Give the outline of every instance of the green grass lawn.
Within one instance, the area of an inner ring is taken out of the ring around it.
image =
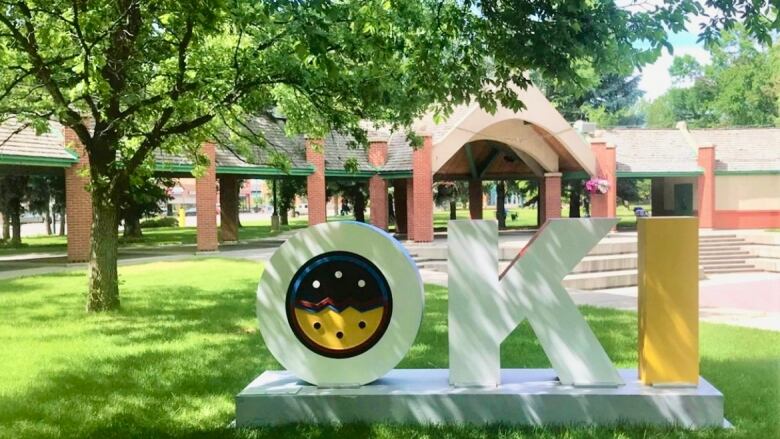
[[[699,431],[632,428],[512,428],[504,426],[424,427],[361,424],[327,427],[298,425],[245,431],[226,430],[234,414],[233,396],[262,371],[279,367],[264,346],[256,327],[253,298],[262,268],[257,262],[210,259],[120,267],[123,311],[100,315],[84,314],[84,271],[0,281],[0,438],[119,437],[172,437],[353,438],[373,437],[444,438],[599,437],[622,438],[647,437],[682,438],[734,437],[755,438],[779,437],[780,334],[711,324],[701,324],[701,373],[725,394],[726,414],[736,429]],[[446,289],[428,286],[425,318],[418,338],[400,368],[447,367]],[[584,307],[583,312],[613,360],[620,367],[636,366],[636,314]],[[528,325],[523,323],[502,346],[503,367],[550,367]]]

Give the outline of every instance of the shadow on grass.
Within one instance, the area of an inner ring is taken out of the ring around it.
[[[338,426],[291,425],[251,430],[234,430],[224,427],[234,418],[233,396],[263,370],[280,368],[262,344],[254,317],[254,297],[257,281],[250,273],[221,286],[220,276],[231,277],[219,268],[212,273],[201,273],[188,283],[155,280],[135,287],[142,272],[128,277],[122,312],[90,317],[77,312],[81,304],[67,291],[51,290],[52,283],[72,281],[72,273],[0,283],[0,298],[20,294],[19,300],[2,304],[30,308],[1,311],[0,317],[30,326],[28,337],[35,337],[35,327],[58,326],[58,322],[75,321],[80,329],[63,335],[74,337],[82,348],[57,360],[20,391],[0,396],[0,437],[165,437],[332,438],[394,437],[467,438],[518,437],[721,437],[772,437],[777,428],[778,386],[778,360],[761,356],[742,360],[743,355],[702,354],[702,373],[726,394],[727,416],[738,425],[735,431],[626,428],[522,428],[502,426],[404,426],[381,424],[350,424]],[[414,346],[399,367],[408,368],[447,367],[447,300],[445,288],[427,287],[425,320]],[[636,367],[636,314],[584,307],[583,313],[612,359],[619,367]],[[527,323],[522,324],[502,345],[503,367],[549,367],[549,363]],[[60,310],[52,314],[31,312],[39,306]],[[725,338],[713,334],[724,343],[739,343],[739,337]],[[208,263],[192,263],[193,270],[204,270]],[[198,283],[215,276],[217,285]]]

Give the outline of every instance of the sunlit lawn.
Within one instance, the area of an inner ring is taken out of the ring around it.
[[[245,431],[225,429],[234,416],[233,398],[256,374],[279,366],[267,352],[255,327],[254,296],[261,269],[258,263],[236,260],[211,259],[121,267],[122,311],[103,315],[87,315],[83,312],[85,275],[83,271],[0,281],[0,438],[95,437],[173,437],[352,438],[375,437],[435,438],[606,437],[729,437],[762,438],[779,437],[780,333],[708,324],[701,325],[701,373],[725,393],[726,417],[735,424],[736,429],[698,431],[631,428],[598,428],[540,429],[493,426],[453,427],[421,427],[384,425],[304,426],[300,425]],[[428,286],[424,324],[412,350],[399,367],[410,368],[447,367],[446,289]],[[636,366],[636,319],[633,313],[584,308],[584,313],[613,360],[621,367]],[[504,367],[550,367],[528,326],[524,324],[502,345],[502,358]]]

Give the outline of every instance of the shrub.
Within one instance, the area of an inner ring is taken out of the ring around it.
[[[178,227],[178,222],[177,218],[173,217],[157,217],[155,218],[148,219],[141,221],[140,228],[149,228],[172,227]]]

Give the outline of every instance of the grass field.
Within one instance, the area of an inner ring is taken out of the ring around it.
[[[607,438],[704,438],[719,437],[768,438],[780,435],[780,394],[780,333],[708,324],[701,324],[701,373],[725,394],[726,416],[737,427],[731,431],[628,428],[512,428],[504,426],[446,427],[421,427],[361,424],[325,427],[297,425],[238,432],[225,428],[234,414],[233,396],[261,371],[279,367],[263,346],[254,317],[254,295],[262,267],[256,262],[210,259],[120,267],[122,311],[100,315],[84,314],[84,271],[0,281],[0,438],[139,437],[194,438],[198,437],[283,438],[399,438],[522,438],[526,437]],[[425,318],[418,338],[400,368],[447,367],[446,289],[428,286]],[[614,362],[621,367],[636,366],[636,314],[592,308],[582,310]],[[550,367],[527,323],[522,325],[502,345],[503,367]]]

